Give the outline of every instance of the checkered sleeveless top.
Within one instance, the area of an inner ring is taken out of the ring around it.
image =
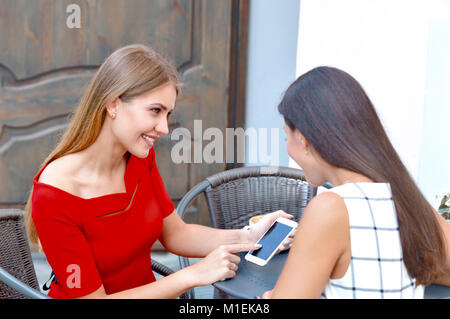
[[[415,279],[410,277],[404,264],[396,211],[389,183],[350,183],[335,187],[329,190],[341,196],[345,202],[349,217],[351,249],[351,260],[346,274],[341,279],[330,279],[321,297],[330,298],[423,298],[424,292],[424,286],[415,287]]]

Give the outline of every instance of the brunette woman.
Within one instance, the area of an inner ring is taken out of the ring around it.
[[[318,195],[309,203],[300,222],[287,262],[273,291],[266,292],[263,297],[284,298],[317,298],[322,295],[328,298],[423,298],[424,286],[434,283],[450,285],[450,225],[432,208],[414,182],[389,140],[371,102],[358,82],[346,72],[330,67],[318,67],[299,77],[287,90],[278,108],[284,118],[288,153],[303,169],[309,183],[316,186],[331,182],[335,187]]]

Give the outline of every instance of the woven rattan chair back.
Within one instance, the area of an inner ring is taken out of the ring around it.
[[[303,172],[297,169],[282,167],[246,167],[222,172],[208,178],[210,185],[205,191],[212,224],[214,228],[229,229],[243,228],[252,216],[282,210],[294,216],[294,220],[299,221],[307,204],[316,193],[317,189],[306,182]]]
[[[0,209],[0,266],[10,274],[25,284],[34,289],[39,290],[38,282],[33,264],[28,240],[23,222],[24,211],[16,209]],[[26,299],[25,296],[0,281],[0,299]]]

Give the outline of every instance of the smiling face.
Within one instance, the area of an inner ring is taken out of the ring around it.
[[[152,91],[135,98],[130,101],[126,102],[117,99],[107,107],[108,114],[111,121],[111,128],[113,134],[126,150],[137,157],[144,158],[148,156],[149,151],[153,146],[154,142],[160,137],[169,133],[168,124],[168,120],[174,108],[177,95],[175,87],[170,82]]]

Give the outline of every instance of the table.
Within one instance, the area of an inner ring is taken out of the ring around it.
[[[273,289],[286,261],[288,255],[288,251],[284,251],[272,258],[266,266],[259,266],[245,260],[245,253],[238,254],[241,260],[238,271],[235,277],[221,282],[214,283],[213,286],[231,296],[236,298],[249,299],[254,299],[256,295],[261,297],[265,291]],[[450,287],[448,287],[437,285],[430,285],[425,288],[424,298],[429,299],[442,299],[440,298],[450,299]]]

